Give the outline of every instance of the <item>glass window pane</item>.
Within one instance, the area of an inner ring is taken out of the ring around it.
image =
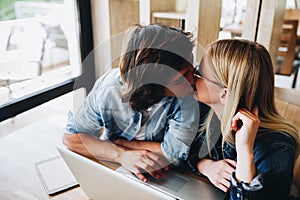
[[[222,14],[221,18],[220,23],[221,30],[219,34],[219,39],[237,38],[241,36],[242,28],[244,20],[247,4],[247,0],[223,0],[222,3]]]
[[[35,1],[1,0],[0,3],[0,105],[24,96],[38,91],[77,76],[81,75],[81,67],[78,24],[78,19],[75,1],[71,0],[43,0]]]

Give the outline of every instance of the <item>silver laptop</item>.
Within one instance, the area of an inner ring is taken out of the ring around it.
[[[129,172],[122,167],[115,170],[110,169],[98,163],[71,151],[64,147],[59,147],[58,145],[57,149],[84,191],[89,197],[96,200],[100,199],[102,200],[111,199],[115,200],[120,199],[141,199],[145,200],[168,199],[186,199],[221,200],[225,198],[226,194],[212,185],[185,175],[174,170],[170,169],[167,173],[166,178],[156,180],[151,179],[146,183],[142,182]]]

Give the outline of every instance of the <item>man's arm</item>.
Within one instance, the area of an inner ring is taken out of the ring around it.
[[[166,167],[170,164],[166,157],[163,154],[161,147],[161,142],[151,141],[138,141],[136,140],[130,141],[123,139],[118,139],[113,141],[113,143],[117,144],[119,146],[125,147],[126,149],[137,150],[145,150],[150,151],[158,155],[160,160],[157,161],[160,163],[164,163],[162,166],[166,169],[168,168]]]
[[[81,133],[76,133],[78,134],[64,134],[63,137],[63,144],[65,145],[71,150],[84,156],[89,158],[102,160],[119,163],[118,162],[119,160],[122,152],[124,152],[124,149],[122,149],[116,145],[108,141],[102,141],[90,135],[85,134]]]
[[[148,150],[153,152],[160,153],[162,156],[161,146],[161,142],[149,141],[140,141],[136,140],[130,141],[123,139],[118,139],[113,141],[113,143],[114,143],[121,146],[126,147],[128,149],[141,149]]]
[[[160,157],[157,153],[144,149],[129,149],[123,146],[120,146],[109,141],[102,141],[95,137],[86,134],[80,133],[75,134],[64,134],[63,139],[63,143],[71,150],[87,157],[90,158],[108,161],[117,163],[121,165],[130,171],[134,173],[143,181],[147,181],[147,178],[141,173],[146,172],[155,178],[159,178],[164,174],[161,168],[165,166]]]

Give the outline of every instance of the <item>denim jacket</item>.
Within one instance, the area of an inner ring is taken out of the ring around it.
[[[295,159],[296,149],[297,147],[294,138],[283,132],[266,132],[258,133],[254,146],[254,160],[257,172],[256,177],[252,180],[250,184],[240,183],[236,182],[235,173],[232,174],[231,179],[231,186],[229,196],[231,200],[249,199],[250,200],[284,200],[289,199],[289,193],[293,178],[293,170]],[[215,145],[212,144],[210,154],[208,153],[207,146],[207,142],[205,138],[205,133],[202,134],[193,142],[187,164],[196,174],[201,175],[195,165],[203,158],[209,158],[213,160],[229,159],[236,160],[237,158],[235,146],[224,143],[223,151],[221,146],[222,138],[219,127],[214,129],[216,130],[210,129],[211,133],[215,133],[219,131],[211,140]]]
[[[66,128],[66,133],[74,134],[79,132],[98,136],[101,140],[109,140],[113,138],[120,137],[130,140],[134,140],[141,127],[142,113],[133,111],[127,102],[122,102],[121,96],[123,90],[123,86],[120,75],[119,69],[112,69],[97,80],[92,90],[87,97],[82,105],[75,114],[69,112]],[[191,96],[182,98],[176,97],[164,97],[155,107],[155,109],[145,124],[145,140],[150,141],[157,141],[161,142],[161,149],[167,159],[174,164],[178,164],[182,161],[187,159],[191,144],[197,132],[199,120],[199,103]]]

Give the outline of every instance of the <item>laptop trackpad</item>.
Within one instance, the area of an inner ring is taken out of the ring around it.
[[[165,188],[172,191],[176,193],[178,193],[189,180],[187,177],[184,177],[179,174],[177,174],[171,171],[170,170],[167,174],[166,178],[162,178],[158,179],[150,178],[148,182],[154,185],[158,185],[157,186]]]
[[[175,171],[171,169],[167,173],[165,178],[155,179],[149,175],[145,174],[147,176],[148,180],[145,184],[160,191],[169,195],[177,199],[196,199],[198,198],[210,200],[223,199],[226,197],[226,194],[222,192],[213,186],[183,174]],[[138,180],[133,174],[122,167],[120,167],[116,170],[123,174],[131,178]]]

